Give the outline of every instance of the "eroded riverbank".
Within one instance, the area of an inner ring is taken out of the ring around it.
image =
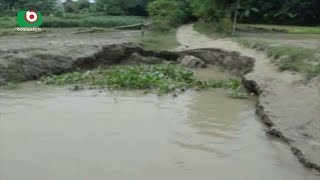
[[[278,72],[266,55],[250,49],[244,48],[229,39],[225,39],[213,40],[193,30],[192,24],[181,27],[178,31],[177,38],[182,45],[186,46],[190,49],[197,48],[220,48],[229,51],[237,51],[244,55],[255,59],[255,66],[252,72],[246,75],[244,81],[248,89],[259,94],[259,103],[257,107],[257,111],[264,123],[270,126],[270,134],[279,137],[290,145],[293,152],[302,164],[308,167],[320,170],[320,142],[319,144],[320,134],[319,126],[320,120],[320,100],[319,81],[315,79],[314,81],[307,84],[303,83],[303,77],[299,74],[288,72]]]

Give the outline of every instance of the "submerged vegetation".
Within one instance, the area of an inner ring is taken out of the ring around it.
[[[239,39],[238,42],[246,47],[254,48],[261,51],[265,51],[269,57],[272,57],[273,61],[278,67],[280,71],[288,70],[297,72],[306,73],[309,78],[315,77],[320,75],[320,49],[314,49],[298,47],[286,45],[281,45],[275,44],[271,42],[266,41],[258,40]]]
[[[75,72],[59,75],[43,77],[41,80],[44,84],[63,85],[71,84],[76,85],[86,85],[92,87],[99,87],[113,89],[137,89],[154,91],[160,94],[164,94],[179,91],[184,91],[188,89],[195,89],[222,88],[229,89],[231,92],[230,97],[243,98],[248,97],[244,94],[239,92],[241,84],[237,79],[216,80],[200,81],[196,79],[192,71],[183,67],[172,65],[138,65],[136,66],[116,66],[105,68],[101,67],[91,71],[81,72]]]

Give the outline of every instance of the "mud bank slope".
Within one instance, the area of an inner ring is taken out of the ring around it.
[[[83,34],[71,34],[66,32],[35,35],[28,35],[0,37],[0,84],[4,84],[9,78],[12,80],[26,80],[35,79],[44,74],[62,73],[73,68],[73,63],[80,59],[89,57],[102,50],[102,47],[109,44],[126,42],[139,34],[137,31],[116,31],[111,33]]]
[[[267,133],[278,137],[285,141],[290,146],[293,153],[299,160],[303,164],[308,167],[313,168],[320,171],[320,89],[319,81],[306,84],[302,83],[302,76],[298,74],[294,74],[287,72],[280,73],[271,65],[269,60],[265,54],[258,53],[253,50],[243,48],[236,43],[228,39],[213,40],[193,30],[192,24],[181,27],[178,31],[177,36],[179,42],[189,48],[219,48],[230,51],[237,51],[244,55],[255,59],[255,66],[253,71],[244,77],[244,82],[248,89],[256,92],[260,95],[257,107],[257,113],[261,118],[269,127]]]
[[[16,47],[12,42],[6,45],[1,43],[0,64],[0,86],[11,81],[19,81],[34,80],[46,75],[59,74],[76,70],[85,70],[95,68],[99,66],[105,66],[117,64],[148,63],[161,62],[168,63],[177,63],[178,59],[187,55],[191,55],[202,59],[205,63],[210,64],[223,66],[232,73],[238,75],[242,76],[252,70],[254,61],[252,58],[241,56],[240,53],[223,51],[218,49],[208,48],[189,50],[177,52],[167,52],[169,51],[158,52],[146,50],[135,44],[126,42],[126,38],[115,40],[121,36],[127,37],[122,33],[118,32],[110,38],[107,37],[92,35],[91,42],[86,35],[76,41],[73,36],[66,37],[62,42],[52,38],[40,38],[45,42],[41,45],[31,39],[26,39],[31,43],[30,47],[16,44]],[[0,42],[5,40],[0,38]]]

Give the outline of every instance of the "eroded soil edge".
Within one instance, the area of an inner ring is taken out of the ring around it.
[[[266,54],[250,49],[241,46],[237,43],[228,38],[222,39],[213,39],[197,32],[193,28],[193,24],[189,24],[180,27],[177,32],[177,40],[184,46],[191,49],[198,48],[218,48],[227,51],[234,51],[239,52],[243,55],[253,58],[255,61],[253,71],[245,75],[243,82],[248,89],[259,95],[259,101],[257,107],[257,113],[261,118],[269,127],[268,133],[279,137],[288,143],[293,152],[304,165],[319,170],[320,160],[320,82],[320,78],[315,78],[309,82],[304,82],[304,78],[302,74],[289,72],[279,72],[275,66],[269,62],[271,61]]]
[[[267,134],[275,137],[280,139],[286,143],[290,146],[292,152],[303,165],[309,168],[315,169],[316,170],[320,172],[320,166],[311,159],[307,158],[300,148],[296,146],[296,140],[287,135],[288,134],[284,132],[279,128],[278,128],[276,123],[274,122],[271,114],[270,111],[266,111],[265,108],[266,104],[268,107],[268,104],[261,102],[261,96],[266,97],[268,96],[268,92],[264,94],[264,89],[259,86],[257,82],[245,76],[242,80],[242,81],[244,85],[249,91],[254,92],[260,96],[260,97],[256,105],[256,113],[260,118],[264,124],[268,125],[268,129],[266,132]],[[304,133],[306,134],[303,135],[310,138],[315,138],[312,135]],[[306,143],[307,147],[305,148],[308,148],[308,146],[313,146],[311,145]],[[299,141],[298,144],[299,146]]]
[[[3,51],[1,55],[6,57],[6,61],[1,63],[0,64],[0,85],[3,85],[11,81],[20,81],[35,80],[46,75],[54,75],[77,70],[83,70],[92,69],[101,66],[107,66],[121,64],[146,64],[169,63],[178,64],[179,58],[189,55],[199,58],[207,64],[218,65],[223,67],[231,73],[237,75],[241,76],[253,70],[253,59],[240,55],[240,53],[223,51],[219,49],[207,48],[190,50],[175,52],[164,51],[160,52],[146,50],[136,44],[130,43],[123,43],[121,44],[112,44],[103,46],[91,54],[82,53],[86,55],[76,57],[65,55],[60,55],[50,54],[46,51],[38,51],[36,55],[30,54],[22,56],[20,55],[26,50],[14,50]]]

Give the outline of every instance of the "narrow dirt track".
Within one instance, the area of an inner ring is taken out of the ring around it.
[[[289,72],[279,72],[270,62],[267,56],[263,53],[242,47],[235,42],[229,39],[221,39],[215,40],[210,38],[195,31],[192,24],[188,24],[179,28],[177,32],[177,38],[180,43],[188,49],[201,48],[217,48],[232,51],[236,51],[244,55],[256,59],[254,71],[246,75],[245,79],[255,83],[261,92],[257,109],[258,113],[264,122],[270,125],[271,134],[278,136],[289,144],[293,152],[300,161],[308,167],[316,169],[320,171],[320,99],[320,87],[319,83],[310,83],[307,85],[302,83],[303,78],[300,74],[296,74]]]

